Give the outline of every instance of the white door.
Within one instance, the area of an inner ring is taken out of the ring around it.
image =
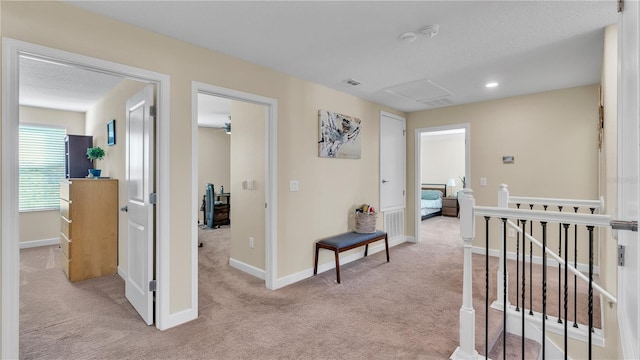
[[[154,102],[154,85],[148,85],[140,92],[127,101],[127,145],[126,160],[127,214],[127,262],[125,286],[125,296],[148,325],[153,324],[154,320],[153,292],[150,288],[150,283],[154,278],[154,206],[151,201],[152,193],[155,194],[154,179],[154,117],[152,113]]]
[[[386,113],[382,113],[380,123],[380,211],[389,211],[403,209],[405,208],[405,188],[406,140],[406,119]]]
[[[640,8],[637,1],[625,1],[619,24],[619,55],[618,122],[618,219],[623,220],[633,220],[638,221],[640,212],[639,153],[640,141],[639,114],[640,78],[639,46],[640,38]],[[640,359],[640,310],[638,306],[640,299],[640,251],[638,232],[618,231],[619,244],[625,246],[626,253],[624,266],[618,267],[618,283],[619,299],[618,314],[624,359]]]

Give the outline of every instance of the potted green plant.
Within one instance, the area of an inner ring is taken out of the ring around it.
[[[105,152],[102,148],[98,147],[92,147],[87,149],[87,158],[92,161],[97,160],[102,160],[105,156]],[[95,178],[99,178],[101,174],[101,169],[89,169],[89,174]]]

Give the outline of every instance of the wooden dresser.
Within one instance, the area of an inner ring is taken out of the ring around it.
[[[118,222],[118,180],[73,178],[62,181],[60,190],[61,196],[60,206],[61,226],[60,246],[63,271],[72,282],[113,274],[117,272]]]

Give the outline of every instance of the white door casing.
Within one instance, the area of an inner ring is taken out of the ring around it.
[[[640,26],[640,8],[637,1],[624,1],[624,10],[619,17],[618,70],[618,215],[619,220],[638,220],[640,212],[639,152],[640,144],[640,99],[640,62],[639,58]],[[623,355],[625,359],[640,359],[640,310],[637,305],[640,300],[640,249],[638,232],[618,231],[618,242],[625,247],[625,265],[618,267],[618,317]]]
[[[405,209],[406,203],[406,119],[386,112],[381,112],[380,121],[380,210],[381,212]]]
[[[154,324],[154,313],[153,294],[148,284],[153,280],[154,252],[154,204],[150,201],[152,192],[155,198],[154,159],[154,135],[155,131],[154,118],[152,111],[154,104],[154,85],[147,85],[144,89],[128,100],[126,106],[127,115],[126,158],[127,217],[126,225],[127,237],[127,270],[125,282],[125,296],[148,325]]]

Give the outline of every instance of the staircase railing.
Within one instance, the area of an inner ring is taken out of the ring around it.
[[[542,344],[542,360],[550,353],[555,358],[559,353],[568,359],[568,336],[581,339],[588,343],[588,355],[591,360],[594,332],[602,342],[602,332],[593,327],[594,289],[611,303],[616,303],[617,299],[594,281],[594,228],[599,227],[609,227],[612,219],[607,215],[595,214],[596,210],[603,212],[604,201],[514,197],[510,197],[506,184],[501,186],[498,196],[499,207],[488,207],[476,206],[471,189],[465,189],[460,199],[460,232],[464,245],[463,302],[460,312],[460,345],[452,355],[452,359],[474,359],[479,358],[475,343],[475,313],[472,300],[472,244],[475,237],[475,218],[483,217],[485,221],[484,251],[485,257],[485,343],[481,350],[487,356],[490,350],[487,336],[489,312],[489,264],[490,224],[497,219],[500,227],[500,252],[496,285],[496,299],[491,306],[503,311],[503,358],[506,358],[506,333],[514,333],[522,337],[522,359],[525,353],[525,338],[531,338]],[[552,258],[558,269],[558,307],[557,318],[547,312],[547,297],[550,292],[547,285],[548,258]],[[577,319],[578,281],[588,283],[588,325],[580,324]],[[515,307],[509,300],[509,290],[508,257],[514,258],[516,271]],[[585,242],[588,248],[587,276],[579,270],[577,251]],[[533,246],[539,249],[542,277],[541,284],[533,284],[534,266]],[[547,346],[547,330],[564,334],[564,347]],[[558,224],[558,255],[549,246],[549,224]],[[569,272],[573,275],[573,324],[570,329],[568,316],[570,293],[568,284]],[[534,311],[533,286],[542,286],[542,298],[541,311]],[[510,242],[508,233],[511,228],[517,235],[514,240],[516,251],[508,256],[507,249]],[[573,265],[569,258],[569,229],[573,229]],[[534,222],[542,237],[542,241],[534,237]],[[581,239],[578,235],[585,228],[588,240]],[[562,212],[562,208],[573,208],[574,212]],[[535,331],[526,331],[533,325],[537,326]],[[548,207],[557,207],[559,211],[550,211]],[[530,302],[527,308],[527,290]],[[530,209],[523,209],[522,205],[528,205]],[[519,244],[522,237],[522,250]],[[541,206],[542,210],[533,209]],[[527,255],[527,240],[529,244]]]

